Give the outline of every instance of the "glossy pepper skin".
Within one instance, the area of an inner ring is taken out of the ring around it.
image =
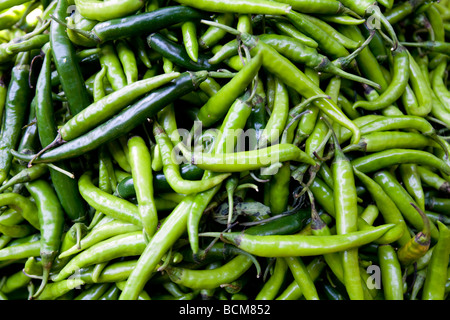
[[[12,70],[12,76],[8,87],[4,111],[4,122],[2,126],[2,138],[0,142],[0,181],[4,182],[9,174],[13,158],[11,154],[10,150],[16,148],[20,138],[20,131],[26,119],[26,110],[31,100],[31,96],[32,92],[28,84],[28,78],[30,67],[30,54],[26,52],[18,55],[15,67]]]
[[[132,129],[143,123],[147,118],[152,116],[176,99],[190,92],[196,88],[199,82],[204,81],[207,76],[207,71],[200,71],[195,74],[186,72],[169,84],[156,90],[142,99],[124,109],[112,118],[81,136],[62,145],[46,152],[33,161],[36,163],[50,161],[48,162],[76,157],[84,153],[95,149],[102,144],[111,141]],[[26,156],[21,154],[15,153],[16,158],[30,161],[34,156]]]

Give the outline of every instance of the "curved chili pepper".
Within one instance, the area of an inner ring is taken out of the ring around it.
[[[380,266],[383,288],[384,296],[386,300],[403,300],[403,290],[402,273],[400,263],[395,250],[391,245],[386,244],[378,246],[378,255]]]
[[[302,33],[290,23],[280,20],[274,20],[276,19],[268,21],[271,22],[276,27],[279,32],[283,35],[289,36],[299,41],[303,44],[309,47],[316,48],[318,47],[318,43],[313,39],[307,36]]]
[[[39,75],[36,87],[36,122],[38,129],[39,140],[44,148],[51,144],[57,135],[57,127],[55,120],[53,102],[51,95],[52,90],[51,85],[51,49],[47,48],[44,52],[45,56],[43,66]],[[75,180],[65,174],[50,167],[49,171],[54,188],[62,207],[69,218],[73,221],[84,220],[86,212],[85,204],[79,193],[77,183]],[[71,168],[67,162],[57,162],[55,165],[67,171],[71,171]]]
[[[18,54],[16,64],[12,70],[12,74],[10,82],[8,86],[7,99],[5,103],[4,114],[4,119],[2,127],[2,138],[0,141],[0,182],[4,183],[10,171],[13,156],[10,152],[10,149],[15,149],[20,140],[21,130],[26,118],[26,111],[31,99],[31,90],[28,83],[29,69],[30,71],[29,60],[30,56],[28,52]]]
[[[238,142],[240,137],[235,137],[236,133],[243,129],[251,113],[251,106],[248,100],[248,94],[244,92],[243,96],[239,97],[230,107],[220,128],[220,134],[217,140],[215,140],[212,149],[212,153],[220,155],[236,148]],[[206,207],[213,197],[218,191],[221,185],[220,184],[204,192],[201,192],[196,195],[188,218],[188,233],[191,247],[195,256],[199,254],[198,236],[200,219]],[[205,171],[202,180],[212,178],[218,175],[217,173],[210,171]]]
[[[294,278],[302,292],[306,300],[319,300],[319,298],[316,287],[315,288],[314,282],[307,269],[300,257],[285,257],[284,259],[288,265]]]
[[[117,54],[122,65],[125,76],[128,84],[135,83],[138,79],[138,68],[136,58],[134,53],[126,41],[120,38],[115,44]]]
[[[338,142],[338,139],[333,130],[333,135],[335,155],[331,167],[334,181],[333,185],[334,200],[336,223],[336,229],[337,235],[344,235],[358,230],[357,225],[358,214],[357,205],[357,196],[353,172],[352,164],[349,159],[345,156]],[[344,275],[344,280],[347,292],[350,298],[359,300],[364,298],[363,288],[361,282],[361,278],[359,273],[358,252],[358,248],[344,251],[342,255],[342,263]],[[331,123],[326,122],[332,131]]]
[[[58,198],[52,186],[44,180],[40,179],[26,184],[26,187],[35,201],[38,212],[41,236],[40,245],[40,252],[43,268],[43,278],[40,286],[33,296],[36,298],[43,292],[48,282],[50,270],[55,259],[59,252],[63,230],[64,222],[64,212],[61,206]]]
[[[39,238],[32,241],[21,243],[16,245],[8,244],[10,245],[0,250],[0,261],[2,261],[14,259],[14,260],[32,257],[40,257],[40,250],[41,246]]]
[[[73,29],[83,30],[87,32],[93,28],[98,22],[98,21],[85,18],[77,9],[73,14],[67,17],[67,34],[72,43],[80,46],[89,47],[96,47],[96,42],[92,39],[88,38],[83,35],[79,33],[74,31]]]
[[[285,3],[291,5],[294,10],[298,10],[300,12],[315,14],[333,15],[349,13],[349,11],[340,1],[330,0],[321,0],[312,2],[303,0],[280,0],[279,2]]]
[[[417,203],[419,207],[423,210],[425,210],[425,195],[420,175],[418,171],[418,165],[414,164],[403,164],[399,166],[400,174],[403,182],[408,192],[413,196]]]
[[[135,187],[138,204],[138,208],[143,226],[147,236],[151,237],[154,233],[157,227],[158,220],[157,211],[154,199],[153,184],[151,166],[148,165],[151,163],[150,153],[143,139],[138,136],[133,136],[128,140],[129,154],[132,175],[135,182]]]
[[[184,46],[176,43],[159,33],[152,33],[147,38],[147,43],[150,48],[155,51],[159,53],[164,57],[176,64],[185,68],[188,70],[197,71],[205,70],[212,71],[217,69],[208,63],[209,56],[202,53],[198,55],[197,62],[190,59],[188,55]]]
[[[185,268],[169,267],[166,270],[168,273],[171,280],[176,283],[193,289],[207,289],[218,288],[221,284],[229,283],[237,279],[252,266],[253,262],[250,258],[244,255],[238,255],[223,265],[215,269],[193,270]]]
[[[119,257],[134,256],[139,256],[144,251],[146,244],[143,233],[140,231],[136,231],[115,236],[111,238],[102,241],[90,247],[72,258],[66,266],[55,275],[52,279],[55,283],[67,278],[76,270],[89,265],[105,262]]]
[[[187,22],[183,22],[182,27],[181,25],[184,46],[188,55],[194,62],[198,62],[198,57],[199,45],[197,37],[197,28],[196,24],[192,21],[185,21]]]
[[[160,75],[135,82],[120,89],[91,104],[64,124],[59,130],[62,139],[66,141],[73,140],[93,128],[100,123],[114,115],[118,111],[127,106],[141,96],[148,92],[166,84],[180,75],[177,71],[172,73]]]
[[[400,211],[406,221],[416,228],[420,230],[422,229],[424,223],[421,217],[419,212],[410,205],[413,203],[417,206],[413,199],[403,187],[392,174],[385,170],[376,172],[373,176],[373,179],[379,184],[392,200]],[[432,239],[438,239],[438,231],[435,225],[431,222],[431,233]]]
[[[36,299],[39,300],[55,300],[60,297],[74,289],[81,286],[85,284],[85,281],[75,278],[74,278],[48,284],[41,293]]]
[[[381,236],[393,226],[392,224],[387,224],[375,227],[370,230],[353,232],[342,235],[318,236],[313,237],[300,235],[282,235],[268,236],[248,235],[234,232],[222,233],[212,233],[214,232],[203,233],[204,236],[220,236],[225,240],[254,255],[262,257],[279,257],[319,255],[346,250],[371,242]]]
[[[401,96],[404,91],[409,79],[409,56],[408,52],[404,47],[400,46],[393,52],[393,61],[392,79],[389,85],[377,99],[373,101],[357,101],[353,106],[353,108],[361,107],[365,109],[372,110],[378,110],[386,107],[390,105],[397,100]]]
[[[231,80],[221,87],[217,94],[213,96],[201,107],[197,117],[202,123],[202,125],[208,127],[215,123],[226,114],[233,102],[244,92],[247,87],[253,80],[260,69],[262,62],[260,54],[252,57],[250,60]]]
[[[361,139],[357,145],[349,145],[343,148],[344,152],[356,151],[369,152],[377,152],[389,149],[395,149],[399,148],[406,149],[422,149],[428,147],[441,148],[441,146],[434,140],[420,133],[395,131],[383,131],[379,132],[374,132],[366,134],[362,134]]]
[[[428,152],[419,150],[407,149],[391,149],[389,150],[381,151],[352,160],[353,166],[364,173],[376,171],[396,164],[409,163],[413,163],[427,165],[441,170],[445,173],[450,174],[450,168],[447,163]]]
[[[382,71],[381,67],[377,60],[375,56],[372,52],[369,47],[365,47],[357,56],[355,59],[357,63],[358,68],[363,76],[372,81],[380,85],[381,87],[380,92],[384,91],[388,87],[388,83],[385,78]],[[351,25],[343,25],[338,28],[343,34],[356,41],[364,42],[365,40],[361,30],[357,26]]]
[[[437,223],[439,228],[439,236],[438,241],[434,248],[427,270],[424,286],[422,292],[422,300],[441,300],[444,298],[445,286],[447,279],[447,272],[449,256],[449,245],[450,233],[448,228],[442,223],[438,221]]]
[[[450,193],[450,182],[448,181],[447,181],[438,174],[430,170],[426,167],[422,166],[417,166],[417,170],[421,180],[425,184],[436,189],[437,190],[446,193]]]
[[[195,181],[191,181],[182,179],[180,174],[178,165],[172,160],[172,153],[173,147],[167,135],[157,122],[155,121],[153,131],[156,141],[160,147],[163,164],[163,170],[168,182],[177,193],[188,194],[205,191],[220,183],[231,174],[223,174],[207,180]]]
[[[284,258],[277,258],[275,262],[275,266],[271,275],[269,279],[265,282],[263,286],[258,293],[255,298],[255,300],[271,300],[275,299],[275,298],[283,284],[288,266],[287,265]]]
[[[77,59],[73,45],[68,37],[64,26],[53,21],[50,26],[50,42],[52,49],[53,61],[59,74],[59,78],[69,104],[69,107],[72,115],[76,114],[90,104],[90,98],[86,90],[83,77],[81,73],[80,66]],[[55,6],[54,14],[59,20],[64,20],[67,14],[68,4],[67,0],[58,1],[56,8]]]
[[[35,204],[29,199],[19,194],[13,193],[2,193],[0,196],[0,205],[4,206],[8,206],[13,209],[17,212],[36,229],[40,231],[40,223],[38,215],[38,211]]]
[[[182,234],[185,230],[189,211],[193,201],[193,195],[184,198],[165,220],[165,221],[152,238],[141,255],[135,267],[129,276],[122,292],[119,298],[121,300],[131,300],[136,299],[147,282],[154,272],[157,265],[165,253],[171,248],[173,244]]]
[[[96,148],[102,144],[115,139],[134,128],[140,124],[176,99],[190,92],[195,89],[199,82],[203,81],[207,76],[207,71],[200,71],[197,73],[192,74],[188,72],[184,73],[167,85],[156,90],[137,102],[125,108],[114,117],[102,124],[89,131],[83,135],[60,146],[46,152],[33,161],[34,163],[45,162],[52,162],[56,160],[61,160],[78,156]],[[11,151],[18,159],[30,161],[35,155],[26,155]]]
[[[428,81],[427,80],[427,75],[423,73],[419,65],[413,57],[409,53],[410,75],[410,84],[419,104],[419,108],[410,110],[413,115],[421,116],[423,117],[429,114],[431,111],[433,103],[432,102],[432,96],[431,92],[432,90]]]
[[[230,2],[226,2],[215,0],[204,0],[200,1],[190,0],[175,0],[180,4],[207,11],[218,12],[229,12],[245,14],[264,14],[283,15],[289,12],[292,6],[282,3],[275,3],[271,1],[263,0],[239,0]]]
[[[211,26],[199,37],[198,42],[201,48],[208,49],[212,47],[216,44],[226,35],[226,31],[222,29],[215,27]],[[213,20],[219,23],[231,26],[234,21],[234,13],[227,12],[219,15]]]
[[[185,157],[200,168],[216,172],[238,172],[248,170],[254,170],[266,167],[277,162],[294,161],[307,163],[311,165],[315,165],[315,161],[293,144],[280,144],[257,150],[245,151],[231,153],[227,153],[223,155],[213,155],[195,152],[191,152],[181,145],[179,148]]]
[[[319,26],[315,24],[308,19],[306,14],[301,13],[291,10],[287,15],[287,17],[292,24],[299,30],[315,40],[319,46],[326,54],[331,59],[335,59],[346,56],[349,54],[348,50],[344,47],[342,43],[332,37],[323,29]]]
[[[136,225],[142,227],[142,223],[140,219],[137,207],[132,203],[105,192],[96,187],[93,183],[92,178],[92,172],[86,172],[78,179],[78,184],[81,195],[85,201],[96,209],[108,215]]]
[[[423,229],[416,234],[412,239],[403,245],[398,249],[397,254],[399,262],[403,265],[409,265],[413,263],[427,252],[430,246],[431,240],[430,230],[431,230],[429,218],[425,214],[424,212],[413,204],[411,204],[420,214],[423,220]]]
[[[102,241],[115,236],[140,230],[140,227],[134,224],[120,221],[116,219],[97,226],[82,238],[79,244],[74,245],[66,250],[62,251],[58,257],[61,258],[65,258],[78,253]]]
[[[109,1],[106,3],[102,1],[90,0],[75,0],[75,4],[80,12],[83,16],[89,19],[101,21],[109,20],[128,16],[142,8],[144,5],[144,1],[140,0],[113,1]]]

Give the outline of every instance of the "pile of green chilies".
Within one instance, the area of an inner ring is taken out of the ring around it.
[[[0,300],[448,300],[450,289],[450,92],[447,79],[450,50],[450,1],[370,0],[133,0],[114,1],[70,0],[3,0],[0,9]]]

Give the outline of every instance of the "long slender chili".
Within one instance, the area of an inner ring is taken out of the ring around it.
[[[18,54],[16,64],[13,68],[10,82],[8,88],[4,111],[4,120],[2,126],[2,138],[0,141],[0,182],[3,183],[6,179],[10,171],[13,157],[10,150],[16,148],[20,138],[21,130],[26,118],[27,110],[31,97],[31,90],[28,83],[29,71],[30,70],[29,61],[30,56],[28,52]]]
[[[36,109],[36,122],[38,129],[39,140],[44,148],[51,143],[57,135],[57,126],[55,122],[53,100],[51,95],[52,91],[51,82],[51,72],[52,60],[50,47],[46,47],[45,55],[42,69],[39,75],[36,87],[36,96],[37,100]],[[63,173],[52,168],[49,168],[51,179],[60,202],[67,216],[73,221],[84,220],[86,213],[85,203],[78,190],[77,181]],[[67,171],[72,171],[71,165],[67,162],[62,161],[54,164]]]
[[[59,252],[60,248],[63,231],[64,221],[64,212],[61,206],[58,198],[52,186],[44,180],[40,179],[26,184],[26,187],[35,201],[37,206],[39,219],[41,236],[40,243],[40,254],[43,267],[43,278],[40,286],[33,296],[35,298],[41,294],[45,288],[49,279],[49,274],[53,263]]]
[[[75,51],[73,45],[68,37],[64,26],[53,20],[50,26],[50,41],[52,49],[53,60],[69,105],[72,116],[76,114],[90,104],[90,98],[87,91]],[[60,20],[64,20],[68,11],[68,1],[66,0],[57,1],[57,5],[54,11],[54,15]]]
[[[206,71],[200,71],[196,73],[185,72],[169,84],[154,91],[142,99],[124,109],[111,119],[89,131],[83,135],[60,146],[46,152],[33,161],[34,163],[45,162],[51,162],[76,157],[97,148],[102,144],[115,139],[130,131],[154,115],[166,106],[178,98],[192,91],[197,87],[199,83],[205,80],[208,74]],[[26,155],[12,151],[12,154],[21,160],[29,161],[35,157],[35,155]]]

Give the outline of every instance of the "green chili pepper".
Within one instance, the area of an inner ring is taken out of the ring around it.
[[[74,30],[88,38],[92,39],[98,43],[103,43],[112,40],[134,37],[133,41],[143,40],[138,36],[145,34],[149,34],[187,20],[196,20],[204,17],[204,13],[187,6],[170,6],[160,8],[153,11],[140,13],[126,17],[113,19],[96,24],[89,32],[83,32],[83,30]],[[146,63],[146,67],[152,67]],[[60,18],[58,23],[62,23]]]
[[[70,256],[88,248],[99,242],[112,237],[122,234],[140,230],[140,228],[133,224],[114,219],[113,220],[102,224],[95,227],[85,236],[80,240],[79,244],[75,244],[71,247],[66,250],[62,251],[58,257],[63,258]]]
[[[93,0],[75,0],[75,4],[77,8],[83,16],[89,19],[101,21],[109,20],[117,18],[125,17],[134,13],[140,9],[144,6],[144,1],[140,0],[112,1],[105,2]]]
[[[63,280],[58,282],[50,283],[46,286],[42,292],[36,299],[39,300],[55,300],[74,289],[80,287],[85,284],[83,280],[77,279],[69,279]]]
[[[307,18],[306,14],[301,13],[291,10],[287,15],[287,17],[292,24],[300,31],[304,33],[308,36],[312,38],[317,42],[319,46],[325,53],[331,59],[335,59],[346,56],[349,54],[348,50],[344,47],[342,43],[329,35],[322,27],[317,25]]]
[[[139,231],[132,232],[121,234],[97,243],[86,249],[72,258],[52,279],[53,281],[57,282],[67,278],[75,271],[81,268],[92,264],[96,264],[112,260],[113,259],[121,257],[134,256],[139,256],[144,251],[146,244],[143,233]]]
[[[167,135],[157,122],[155,122],[153,132],[158,144],[160,147],[163,164],[163,170],[168,182],[175,191],[179,193],[187,194],[205,191],[220,183],[231,174],[223,174],[207,180],[197,181],[191,181],[182,179],[179,170],[179,166],[172,159],[172,154],[173,146]]]
[[[34,241],[26,242],[15,245],[10,244],[6,247],[0,250],[0,261],[10,260],[12,259],[16,260],[26,258],[32,257],[36,257],[40,256],[40,249],[41,245],[39,239],[35,239]]]
[[[59,75],[59,79],[65,93],[72,116],[76,114],[90,104],[90,98],[86,90],[80,66],[76,57],[74,46],[69,39],[64,26],[53,20],[50,26],[50,42],[52,49],[53,60],[57,71]],[[64,0],[62,1],[58,1],[54,11],[55,17],[60,20],[64,20],[68,12],[68,0]]]
[[[440,191],[444,193],[449,193],[450,191],[450,182],[449,182],[444,179],[438,174],[437,173],[432,171],[428,168],[423,166],[418,166],[417,169],[418,173],[420,176],[421,181],[425,184],[436,189],[436,190]]]
[[[216,269],[194,270],[175,267],[170,267],[166,269],[170,277],[175,283],[194,289],[207,289],[218,288],[221,284],[229,283],[237,279],[252,266],[252,260],[244,255],[239,255],[229,261]]]
[[[49,47],[44,52],[44,64],[39,75],[36,87],[36,122],[38,129],[39,140],[44,148],[51,144],[57,135],[57,127],[54,112],[53,101],[51,95],[52,90],[51,85],[51,53]],[[55,191],[63,209],[69,218],[73,221],[83,220],[85,217],[85,204],[79,193],[76,180],[53,168],[49,169],[51,178]],[[60,168],[67,171],[73,170],[67,162],[58,162],[54,164]]]
[[[44,161],[52,161],[70,158],[78,156],[96,148],[100,145],[106,142],[111,141],[134,128],[140,124],[176,99],[194,90],[198,83],[207,78],[207,71],[201,71],[192,75],[188,72],[184,73],[167,85],[156,90],[137,102],[125,108],[114,117],[77,138],[62,145],[46,152],[33,161],[37,163]],[[30,161],[34,156],[29,156],[11,151],[18,159]]]
[[[0,182],[4,182],[8,176],[11,166],[13,157],[9,150],[16,148],[20,138],[21,130],[26,118],[26,111],[30,101],[31,90],[28,85],[29,67],[29,53],[25,52],[18,55],[16,63],[12,70],[12,76],[8,88],[4,112],[4,119],[2,127],[2,138],[0,144]]]
[[[267,236],[249,235],[232,232],[226,233],[215,233],[211,232],[202,234],[205,236],[219,236],[247,252],[257,256],[266,257],[280,257],[320,255],[350,249],[373,241],[382,235],[394,225],[387,224],[375,227],[370,230],[362,231],[357,231],[341,235],[319,236],[314,237],[299,235],[283,235]]]
[[[189,210],[192,204],[193,196],[187,196],[171,213],[166,219],[162,225],[157,231],[139,258],[138,262],[129,277],[119,298],[121,300],[131,300],[136,299],[143,288],[154,272],[156,266],[167,251],[171,248],[173,244],[181,235],[185,231]]]
[[[273,300],[277,295],[282,285],[285,278],[288,266],[284,258],[277,258],[275,262],[275,266],[273,272],[268,280],[264,284],[256,296],[254,300]]]
[[[280,20],[275,20],[271,21],[273,24],[282,35],[290,36],[290,37],[295,39],[299,41],[303,44],[307,46],[312,48],[316,48],[318,47],[318,43],[313,39],[305,35],[299,31],[291,24],[287,22]]]
[[[101,46],[101,50],[100,61],[101,65],[106,67],[107,75],[106,73],[107,78],[113,89],[116,91],[126,86],[127,82],[126,77],[124,73],[123,67],[120,61],[115,48],[112,43],[106,43]]]
[[[80,136],[84,133],[93,128],[98,124],[114,115],[118,111],[122,109],[142,95],[163,85],[178,77],[180,74],[174,71],[173,73],[155,76],[148,79],[138,81],[124,87],[110,94],[88,106],[88,107],[72,118],[61,127],[59,131],[62,139],[66,141],[72,140]]]
[[[301,289],[298,285],[297,281],[293,280],[287,287],[275,300],[297,300],[303,296],[303,293]],[[326,265],[322,257],[315,257],[306,267],[311,279],[314,281],[318,279],[321,273]]]
[[[420,175],[418,171],[418,166],[415,164],[403,164],[399,166],[400,174],[403,182],[407,190],[414,198],[421,209],[425,211],[425,196]]]
[[[275,81],[275,96],[273,108],[271,114],[261,135],[260,140],[261,146],[265,146],[269,144],[273,144],[274,142],[278,141],[281,136],[282,132],[286,125],[288,119],[289,105],[289,100],[287,88],[281,81],[278,77]]]
[[[311,165],[315,165],[315,161],[293,144],[280,144],[257,150],[245,151],[232,153],[228,153],[221,155],[212,155],[203,153],[191,152],[184,147],[186,146],[179,146],[180,149],[184,156],[200,168],[216,172],[237,172],[249,170],[254,170],[269,166],[279,162],[292,161],[299,162],[303,162]]]
[[[438,221],[437,223],[439,228],[439,236],[438,241],[433,251],[427,270],[425,281],[422,292],[422,300],[440,300],[444,299],[445,285],[447,278],[447,273],[449,254],[449,240],[450,234],[448,228],[442,223]]]
[[[381,87],[380,92],[384,91],[388,87],[388,83],[385,78],[383,74],[382,70],[375,56],[371,51],[369,47],[365,47],[358,55],[355,59],[357,63],[358,67],[362,74],[362,75],[380,85]],[[338,29],[340,31],[345,35],[354,40],[364,42],[364,37],[361,30],[356,26],[341,25]]]
[[[391,149],[389,150],[381,151],[352,160],[353,166],[364,173],[376,171],[396,164],[409,163],[415,163],[423,165],[427,165],[441,170],[445,173],[450,174],[450,168],[447,163],[446,163],[429,152],[419,150],[407,149]]]
[[[255,55],[243,68],[213,96],[201,107],[197,116],[202,123],[202,125],[208,127],[215,123],[224,116],[234,101],[241,95],[242,95],[246,88],[253,80],[255,76],[258,72],[261,66],[262,60],[260,55]]]
[[[410,203],[414,203],[416,207],[418,207],[414,200],[392,174],[385,170],[376,172],[373,176],[374,180],[378,183],[389,196],[396,205],[401,212],[404,217],[405,221],[409,222],[411,225],[420,230],[423,228],[424,224],[423,220],[420,215],[420,214]],[[435,225],[431,223],[430,225],[431,229],[431,235],[432,239],[438,239],[438,231]]]
[[[151,162],[150,153],[143,139],[137,135],[128,140],[131,170],[135,186],[139,212],[142,223],[147,236],[151,237],[154,233],[157,227],[158,219],[154,198],[153,185],[153,177],[150,164]]]
[[[61,206],[58,198],[52,186],[44,180],[40,179],[26,184],[26,187],[35,201],[38,212],[41,236],[40,245],[40,255],[42,260],[43,270],[43,276],[41,284],[34,296],[37,297],[42,293],[46,286],[49,278],[49,272],[56,257],[59,253],[64,223],[64,212]]]
[[[428,250],[430,246],[431,241],[430,230],[430,220],[421,209],[412,204],[415,209],[419,212],[423,220],[423,229],[419,232],[409,241],[403,245],[398,249],[397,254],[399,262],[403,265],[409,265],[413,263],[424,255]]]
[[[40,224],[38,216],[38,211],[35,204],[28,198],[19,194],[15,193],[2,193],[0,196],[0,205],[4,206],[8,206],[13,209],[17,212],[36,229],[39,230],[40,228]]]
[[[216,12],[229,12],[245,14],[266,14],[283,15],[289,12],[292,6],[286,4],[280,3],[264,0],[241,0],[229,2],[226,2],[214,0],[204,0],[200,1],[188,0],[177,0],[178,3],[191,7],[202,10]]]
[[[199,46],[205,50],[211,48],[216,44],[226,35],[226,31],[222,29],[216,27],[210,26],[198,39]],[[214,20],[215,22],[223,24],[230,26],[234,21],[234,13],[227,12],[218,15]]]
[[[336,222],[336,229],[337,235],[344,235],[358,230],[357,223],[358,216],[357,203],[357,197],[352,165],[350,161],[344,154],[338,142],[338,139],[333,130],[333,135],[335,155],[331,166],[334,182],[333,181],[334,191],[334,202]],[[359,272],[358,253],[358,249],[356,248],[351,250],[347,250],[342,253],[342,263],[344,275],[344,281],[348,295],[353,300],[359,300],[364,299],[363,289]],[[332,129],[331,124],[326,122],[331,131]]]
[[[404,91],[409,79],[409,53],[404,47],[400,46],[393,53],[393,61],[392,79],[389,85],[377,99],[373,101],[357,101],[353,106],[353,108],[361,107],[365,109],[372,110],[378,110],[386,107],[390,105],[398,99],[399,99]]]
[[[384,131],[380,132],[374,132],[362,135],[358,144],[354,145],[349,145],[344,148],[344,152],[354,151],[375,152],[383,151],[389,149],[395,149],[399,148],[406,149],[422,149],[428,147],[441,148],[441,146],[434,140],[420,133],[395,131]]]
[[[136,58],[134,53],[125,40],[120,39],[115,43],[117,54],[121,63],[127,80],[127,84],[135,83],[138,79],[138,68]]]
[[[379,245],[378,248],[378,257],[380,262],[381,276],[384,296],[386,300],[403,300],[403,288],[401,268],[400,263],[395,250],[391,245]]]
[[[135,205],[128,201],[114,196],[101,190],[94,185],[92,179],[92,172],[86,172],[79,178],[78,183],[81,194],[85,201],[96,209],[108,215],[139,226],[142,226],[137,207]]]
[[[194,62],[198,62],[198,57],[199,45],[197,37],[197,29],[196,24],[192,21],[187,21],[182,24],[181,28],[182,28],[183,41],[186,51],[189,56]]]
[[[93,28],[99,22],[95,20],[87,19],[83,16],[81,14],[77,9],[73,14],[67,17],[67,34],[72,43],[80,46],[89,47],[96,47],[96,42],[92,39],[88,38],[83,35],[79,33],[74,31],[73,29],[83,30],[87,32]]]

